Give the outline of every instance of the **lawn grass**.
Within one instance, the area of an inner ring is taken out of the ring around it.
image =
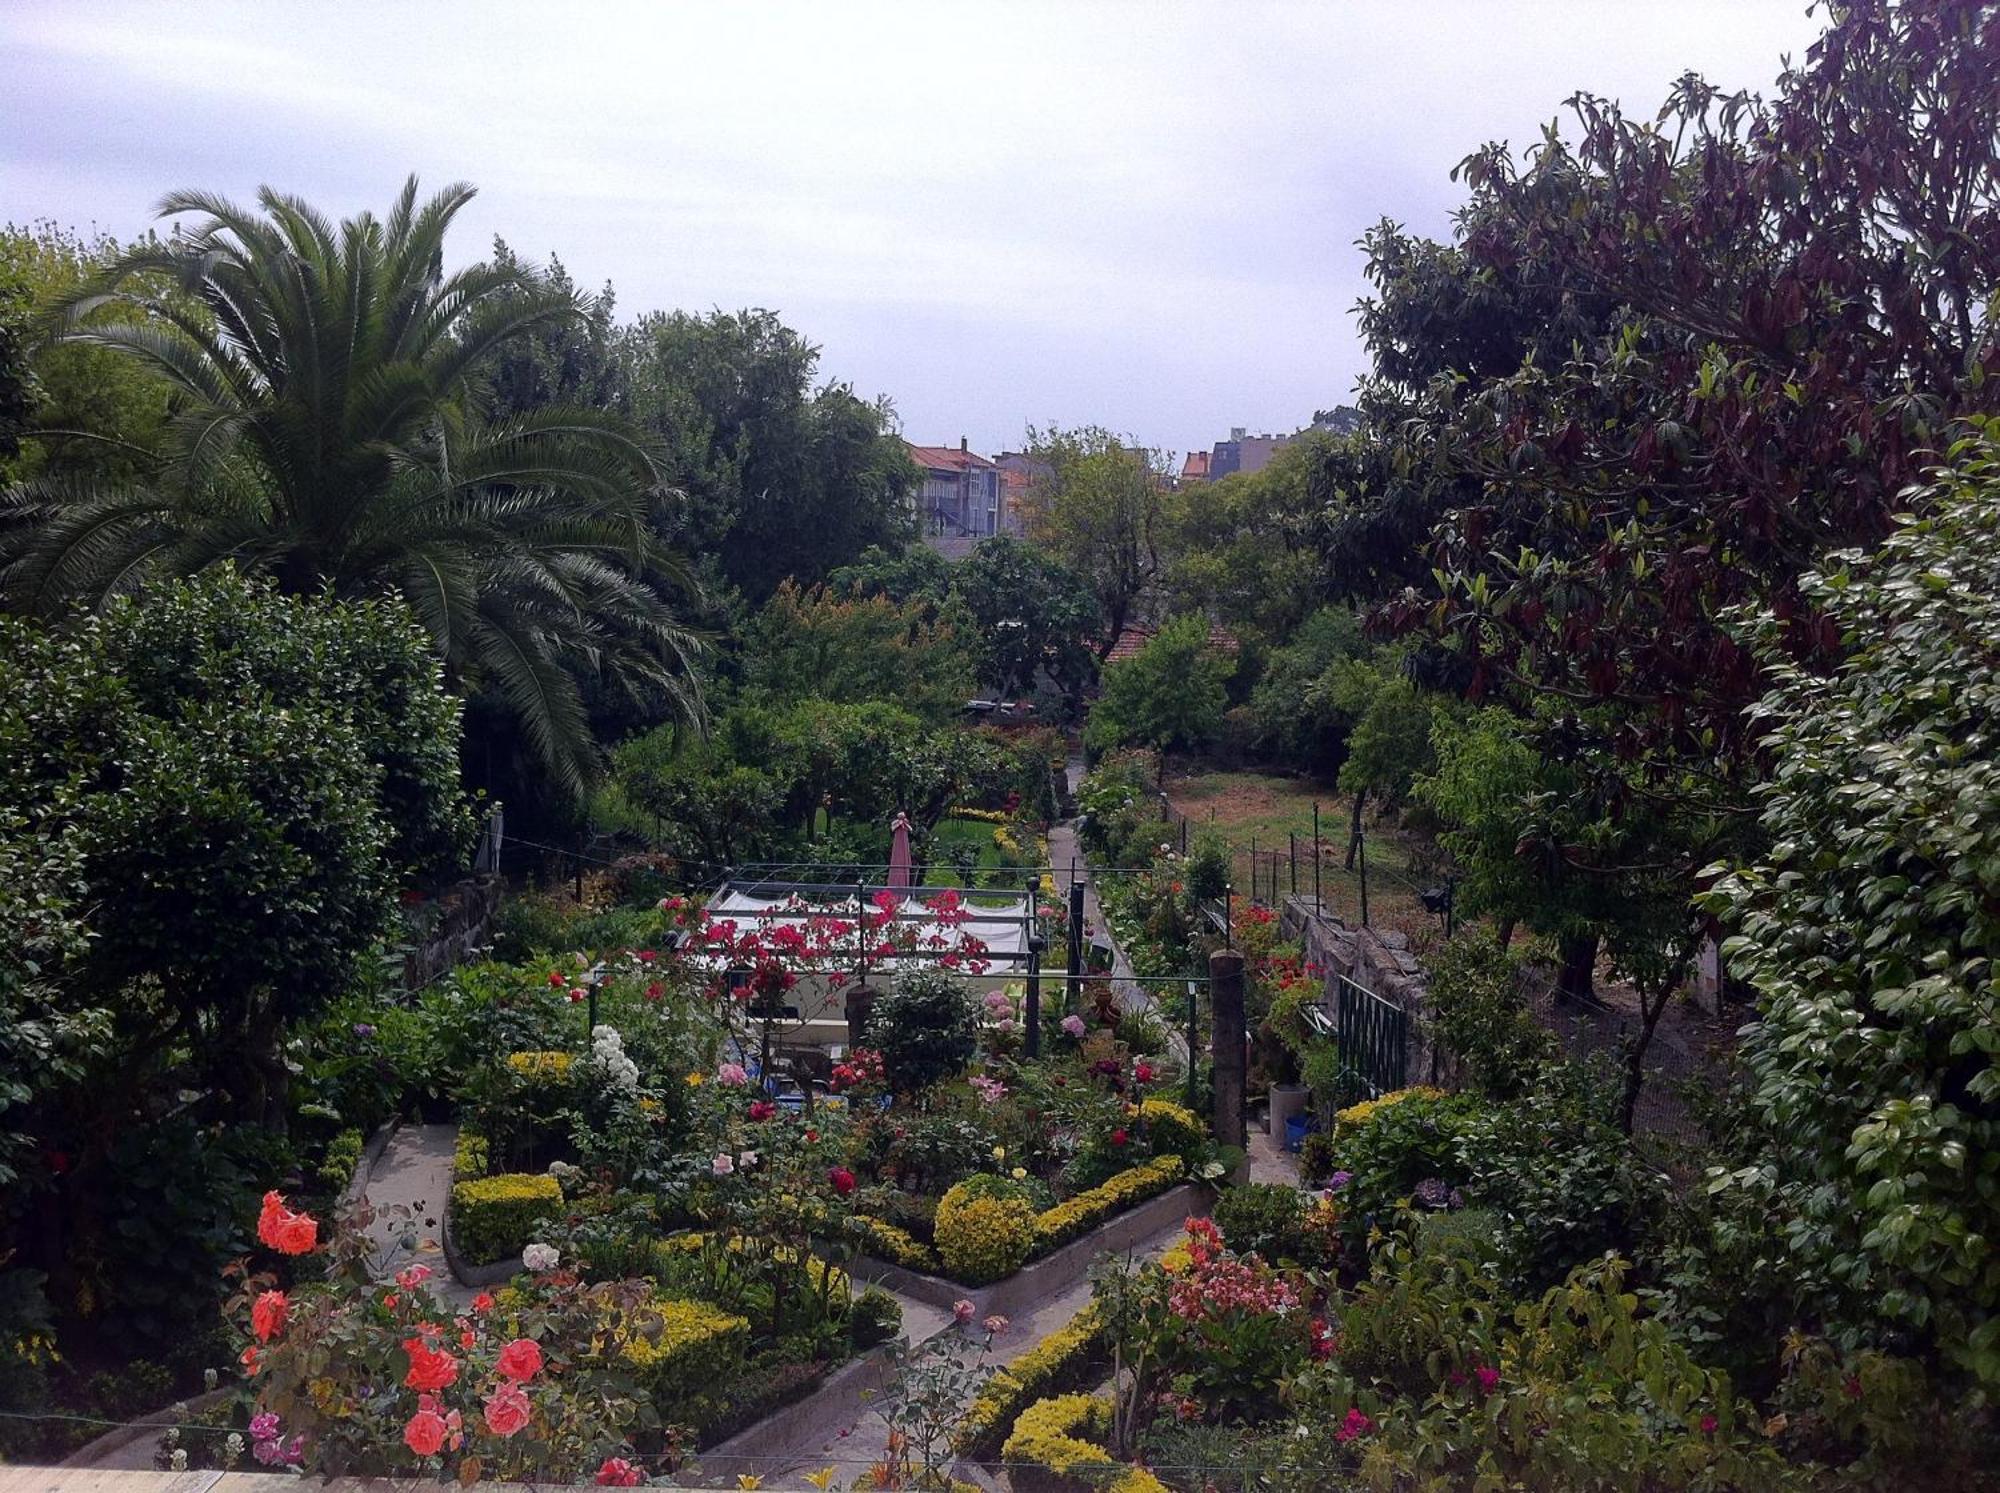
[[[1211,770],[1171,775],[1165,787],[1170,803],[1190,820],[1190,834],[1212,825],[1232,849],[1234,886],[1247,897],[1252,884],[1251,848],[1259,857],[1255,873],[1258,901],[1273,902],[1271,852],[1277,852],[1277,895],[1291,893],[1294,861],[1290,836],[1296,837],[1296,874],[1299,895],[1312,895],[1313,805],[1319,809],[1320,895],[1328,909],[1350,923],[1360,921],[1360,877],[1344,868],[1352,802],[1330,786],[1302,778],[1259,772]],[[1407,877],[1412,854],[1406,837],[1371,811],[1365,813],[1370,923],[1418,934],[1435,921],[1421,906]]]

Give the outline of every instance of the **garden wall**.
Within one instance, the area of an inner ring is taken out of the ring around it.
[[[1326,971],[1322,1002],[1331,1015],[1336,981],[1342,975],[1408,1013],[1408,1076],[1411,1083],[1437,1083],[1445,1077],[1445,1057],[1429,1041],[1427,981],[1406,936],[1398,931],[1351,927],[1332,914],[1316,910],[1310,897],[1285,898],[1280,914],[1280,935],[1301,942],[1307,962],[1319,964]]]
[[[426,930],[404,957],[404,985],[407,990],[418,990],[490,945],[503,891],[500,877],[482,874],[459,882],[437,895]]]

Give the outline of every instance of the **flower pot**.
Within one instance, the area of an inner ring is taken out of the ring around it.
[[[1302,1112],[1288,1118],[1285,1123],[1283,1147],[1287,1152],[1299,1152],[1302,1148],[1304,1139],[1314,1127],[1312,1115]]]
[[[1270,1135],[1275,1139],[1283,1138],[1287,1124],[1293,1117],[1304,1113],[1310,1093],[1303,1084],[1281,1084],[1270,1087],[1268,1126]]]

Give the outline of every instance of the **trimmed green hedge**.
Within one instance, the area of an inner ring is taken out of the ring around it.
[[[555,1178],[546,1174],[513,1173],[459,1182],[452,1188],[450,1217],[455,1245],[469,1264],[488,1264],[518,1255],[529,1241],[536,1225],[559,1214],[563,1206],[563,1194]]]

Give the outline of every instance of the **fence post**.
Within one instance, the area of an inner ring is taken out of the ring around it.
[[[1246,1140],[1244,1116],[1246,1054],[1244,956],[1229,947],[1210,954],[1209,969],[1213,1039],[1213,1129],[1220,1144],[1242,1147]]]
[[[1289,894],[1296,898],[1298,887],[1297,883],[1296,846],[1297,835],[1295,831],[1288,831],[1289,869]]]
[[[1187,1107],[1197,1114],[1198,1071],[1198,987],[1194,979],[1186,981],[1187,1003],[1186,1038],[1187,1050],[1186,1093]]]
[[[1313,817],[1312,848],[1313,892],[1316,916],[1324,912],[1321,900],[1321,859],[1319,813],[1319,805],[1315,800],[1312,807]]]
[[[1076,861],[1072,859],[1069,889],[1067,967],[1068,978],[1066,994],[1065,1015],[1075,1013],[1080,1005],[1083,958],[1084,886],[1077,876]]]
[[[1357,836],[1356,842],[1359,883],[1360,921],[1363,928],[1369,927],[1368,882],[1364,836]]]
[[[1253,904],[1257,901],[1258,891],[1257,850],[1256,840],[1253,835],[1250,839],[1248,853],[1251,875],[1250,899]]]
[[[1040,957],[1042,941],[1038,930],[1031,930],[1028,940],[1026,982],[1023,1017],[1026,1025],[1025,1051],[1030,1060],[1039,1057],[1041,1045]],[[1031,893],[1030,909],[1034,906]]]

